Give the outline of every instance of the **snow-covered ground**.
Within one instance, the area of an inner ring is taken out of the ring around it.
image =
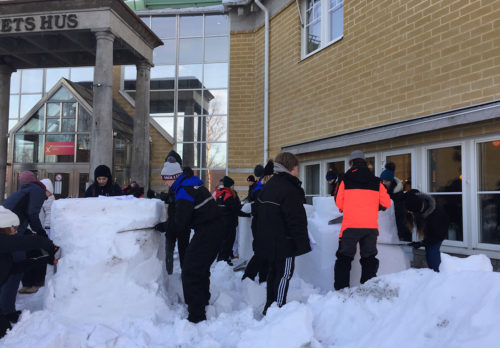
[[[297,276],[292,277],[287,303],[283,308],[271,307],[264,318],[261,313],[265,302],[265,286],[247,279],[241,281],[242,272],[234,272],[224,261],[213,265],[211,280],[211,300],[207,310],[208,321],[196,325],[186,321],[187,313],[183,300],[178,261],[173,275],[167,276],[164,271],[163,256],[163,235],[147,228],[164,218],[163,204],[158,200],[70,199],[54,202],[52,223],[54,240],[64,248],[55,276],[50,269],[47,285],[34,295],[18,295],[18,308],[24,310],[19,322],[0,342],[1,347],[65,348],[70,347],[355,347],[498,347],[500,340],[500,323],[497,318],[500,307],[500,274],[492,272],[491,262],[482,255],[461,259],[443,255],[442,273],[412,269],[377,277],[363,285],[335,292],[314,287]]]

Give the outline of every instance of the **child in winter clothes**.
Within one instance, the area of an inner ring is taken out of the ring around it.
[[[449,218],[442,208],[436,205],[434,198],[428,195],[422,193],[414,189],[405,193],[404,198],[404,202],[407,210],[413,215],[414,223],[416,225],[418,233],[424,240],[410,243],[410,245],[417,249],[424,245],[426,253],[426,260],[429,268],[433,269],[435,272],[439,272],[439,266],[441,262],[440,253],[440,247],[443,241],[448,236]]]
[[[105,165],[99,165],[94,171],[94,183],[88,187],[85,193],[85,197],[111,196],[121,196],[122,192],[120,187],[117,183],[113,183],[113,179],[110,168]]]
[[[53,243],[47,238],[40,236],[20,235],[16,234],[20,223],[18,216],[11,211],[0,205],[0,289],[6,283],[10,276],[16,274],[20,274],[30,267],[41,263],[45,266],[47,262],[51,262],[54,258],[53,254],[55,249]],[[7,312],[2,311],[0,314],[0,338],[4,336],[7,330],[11,328],[11,322],[16,323],[21,311]],[[39,249],[44,249],[48,255],[35,259],[27,259],[15,261],[12,253],[17,252],[24,252],[30,250],[36,250]],[[0,296],[3,296],[1,289]]]

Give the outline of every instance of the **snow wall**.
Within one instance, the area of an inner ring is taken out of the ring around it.
[[[56,200],[52,206],[51,232],[54,243],[62,247],[62,256],[58,264],[58,271],[47,285],[44,301],[45,309],[68,316],[91,321],[96,318],[114,320],[131,315],[137,317],[153,315],[157,309],[165,306],[165,300],[158,295],[160,285],[164,283],[164,262],[163,235],[152,229],[158,222],[166,220],[165,206],[160,200],[138,199],[127,196],[120,199],[103,197],[95,198]],[[120,301],[116,301],[116,296],[120,297]]]
[[[338,248],[338,240],[341,224],[327,225],[329,221],[341,215],[337,208],[333,197],[313,197],[313,205],[305,205],[308,221],[308,230],[316,244],[311,252],[296,258],[295,274],[307,282],[326,291],[333,290],[335,254]],[[387,245],[400,243],[397,232],[393,203],[389,209],[379,212],[379,235],[377,248],[380,265],[377,275],[393,273],[410,268],[412,253],[411,247],[396,245]],[[239,222],[238,252],[241,259],[246,260],[250,259],[253,253],[252,246],[251,219],[240,217]],[[359,261],[359,245],[358,251],[352,263],[350,284],[353,286],[358,285],[361,275],[361,267]],[[250,204],[246,204],[242,210],[250,212]]]

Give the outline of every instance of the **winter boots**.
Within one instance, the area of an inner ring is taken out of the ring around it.
[[[18,293],[23,294],[32,294],[37,292],[41,287],[42,286],[23,286],[22,288],[18,290]]]

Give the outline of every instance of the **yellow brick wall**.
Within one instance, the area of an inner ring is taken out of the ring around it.
[[[422,1],[388,0],[372,1],[345,1],[344,36],[342,40],[303,60],[300,54],[300,22],[295,2],[291,0],[287,7],[272,18],[270,38],[270,156],[276,155],[283,146],[417,117],[494,100],[500,99],[500,7],[498,1],[471,1],[464,0]],[[250,167],[249,162],[255,163],[262,158],[263,64],[264,28],[260,27],[256,32],[231,33],[231,49],[229,167]],[[418,144],[429,140],[415,135]],[[462,136],[459,128],[451,137]],[[255,127],[249,128],[242,125],[253,122]],[[258,152],[250,151],[249,145]]]

